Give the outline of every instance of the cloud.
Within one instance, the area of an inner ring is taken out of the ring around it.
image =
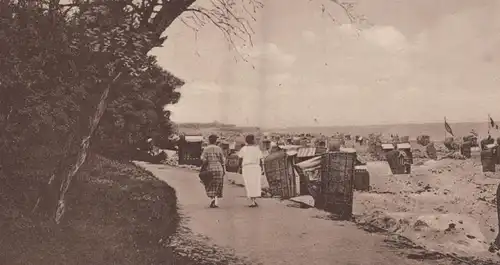
[[[289,73],[277,73],[279,74],[275,74],[267,76],[267,80],[268,84],[275,86],[279,86],[284,84],[284,83],[292,78],[291,74]]]
[[[489,112],[499,112],[494,99],[500,97],[498,70],[500,63],[500,20],[494,18],[500,11],[500,2],[491,1],[490,6],[482,5],[478,8],[452,8],[454,2],[449,0],[450,5],[433,5],[430,0],[418,10],[433,12],[432,19],[422,18],[416,13],[408,11],[404,15],[388,13],[386,7],[376,3],[371,4],[379,10],[379,17],[393,17],[384,23],[360,31],[348,24],[338,26],[326,18],[321,18],[321,10],[305,1],[292,1],[284,16],[255,27],[254,47],[244,47],[238,50],[248,59],[249,63],[234,63],[234,54],[229,54],[225,49],[224,42],[215,42],[212,32],[200,40],[199,48],[189,46],[189,40],[182,34],[172,36],[167,44],[169,52],[163,56],[162,65],[187,81],[187,85],[181,89],[182,97],[174,112],[173,120],[226,120],[231,123],[256,124],[271,126],[315,125],[311,117],[316,117],[321,125],[347,124],[374,124],[384,122],[395,122],[441,120],[443,115],[472,120]],[[288,0],[273,0],[265,8],[274,15],[285,12],[282,6]],[[417,7],[422,4],[407,0],[401,10],[412,10],[409,6]],[[202,56],[193,54],[197,48]],[[275,11],[268,9],[275,4]],[[368,9],[367,17],[372,17]],[[311,16],[317,11],[319,15]],[[367,3],[373,0],[362,0]]]
[[[301,124],[315,124],[311,117],[316,117],[323,123],[333,124],[353,122],[362,122],[366,117],[366,111],[369,105],[369,113],[374,112],[386,111],[391,108],[384,107],[392,102],[390,97],[380,97],[380,95],[393,93],[388,87],[401,87],[401,81],[405,78],[409,68],[404,57],[392,53],[391,45],[395,45],[400,39],[391,35],[398,35],[390,28],[374,29],[367,39],[361,36],[357,29],[349,25],[345,25],[338,27],[330,25],[325,29],[321,29],[321,34],[305,31],[295,31],[295,35],[289,35],[286,39],[295,39],[295,42],[265,42],[253,47],[242,47],[238,51],[247,56],[250,64],[243,63],[224,68],[225,81],[214,84],[189,84],[201,90],[195,99],[187,99],[190,95],[183,94],[180,104],[184,106],[198,106],[189,108],[176,109],[172,116],[174,120],[197,120],[206,120],[206,116],[217,117],[208,119],[208,121],[216,119],[233,123],[241,123],[258,124],[266,126],[283,126]],[[327,113],[341,113],[349,108],[349,116],[330,115]],[[378,39],[388,32],[391,42]],[[308,42],[306,38],[315,35],[316,41]],[[254,70],[250,69],[249,64],[256,66]],[[377,123],[375,119],[369,123]],[[210,94],[209,90],[217,92]]]
[[[171,119],[176,122],[211,122],[215,120],[231,123],[246,124],[254,125],[262,122],[260,119],[265,116],[262,112],[264,107],[261,98],[261,92],[254,87],[218,85],[212,82],[194,81],[196,82],[188,82],[185,86],[181,88],[181,99],[178,104],[166,106],[172,112]]]
[[[219,111],[217,106],[219,103],[220,93],[223,91],[222,88],[213,82],[205,82],[198,81],[194,82],[189,82],[180,89],[181,95],[179,103],[167,106],[167,107],[172,113],[171,118],[175,121],[181,121],[192,122],[196,121],[211,122],[215,117],[219,116]]]
[[[492,90],[498,87],[497,73],[500,61],[500,34],[500,20],[493,20],[488,14],[500,12],[500,6],[497,2],[496,6],[487,6],[465,10],[461,12],[444,16],[435,26],[421,32],[416,39],[416,49],[412,59],[414,66],[420,70],[416,74],[422,86],[432,87],[439,89],[458,89]]]
[[[216,83],[212,81],[192,81],[181,88],[181,90],[182,94],[195,95],[199,94],[212,93],[219,93],[223,91],[221,87]]]
[[[400,51],[406,49],[408,45],[406,38],[403,34],[394,27],[390,26],[374,26],[370,28],[362,31],[362,36],[370,42],[392,51]]]
[[[305,30],[307,31],[302,31],[302,36],[307,42],[311,43],[316,41],[316,34],[313,32],[309,30]]]
[[[339,31],[347,35],[356,36],[358,36],[358,33],[361,31],[355,27],[357,26],[355,26],[351,24],[343,24],[338,27],[338,29]]]
[[[258,46],[253,49],[248,53],[253,60],[257,62],[262,66],[263,64],[268,65],[274,65],[278,67],[289,67],[295,62],[296,58],[294,55],[287,53],[282,50],[274,43],[265,43],[265,44]]]

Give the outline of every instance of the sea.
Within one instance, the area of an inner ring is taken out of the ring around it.
[[[366,136],[373,133],[379,133],[385,136],[393,135],[408,136],[412,139],[416,139],[420,135],[429,135],[431,139],[437,141],[442,140],[453,135],[451,135],[445,131],[444,122],[442,123],[401,124],[385,125],[355,126],[322,126],[294,127],[267,129],[264,131],[283,133],[299,133],[322,134],[328,136],[337,133]],[[465,122],[463,123],[449,123],[453,134],[456,137],[462,137],[470,134],[473,129],[479,136],[479,138],[487,137],[489,132],[491,136],[495,138],[500,137],[500,130],[494,129],[489,130],[489,124],[486,122],[481,123],[473,122]]]
[[[297,134],[306,133],[316,135],[323,134],[321,135],[331,136],[337,133],[349,134],[353,136],[358,135],[367,137],[369,134],[378,133],[388,137],[391,135],[408,136],[413,140],[422,135],[429,135],[433,141],[441,141],[452,135],[445,131],[444,121],[441,123],[421,123],[403,124],[381,125],[357,126],[303,126],[280,128],[262,128],[260,132]],[[180,132],[196,135],[200,134],[205,135],[212,133],[257,133],[256,127],[241,127],[233,125],[227,125],[219,126],[211,124],[200,124],[192,125],[178,124]],[[480,139],[487,137],[489,133],[492,137],[496,138],[500,137],[500,130],[494,129],[489,130],[489,123],[485,122],[464,122],[460,123],[449,123],[454,137],[461,137],[469,135],[473,129],[478,134]]]

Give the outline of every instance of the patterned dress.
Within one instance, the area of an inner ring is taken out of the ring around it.
[[[205,189],[208,197],[213,198],[215,197],[222,198],[223,194],[223,190],[224,178],[223,179],[224,172],[225,160],[223,152],[221,148],[215,145],[210,145],[205,147],[202,153],[201,160],[208,163],[207,170],[213,173],[213,178],[211,182],[207,185],[205,185]]]

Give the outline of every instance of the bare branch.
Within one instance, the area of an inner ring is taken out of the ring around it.
[[[255,33],[250,22],[256,21],[255,15],[258,9],[263,7],[261,0],[248,0],[244,1],[238,0],[210,0],[211,6],[210,8],[195,6],[185,9],[192,14],[186,18],[191,20],[198,29],[209,24],[216,27],[222,34],[228,43],[230,49],[237,52],[239,59],[248,62],[248,61],[240,52],[237,42],[240,41],[248,43],[253,47],[253,35]]]
[[[330,0],[333,2],[343,9],[346,15],[350,21],[351,23],[355,23],[356,19],[352,12],[352,4],[346,3],[339,0]]]
[[[192,29],[198,29],[209,24],[216,26],[222,33],[232,48],[236,48],[236,40],[248,42],[253,46],[253,36],[254,32],[250,21],[257,21],[254,16],[259,8],[263,7],[262,0],[210,0],[211,6],[209,8],[197,6],[192,6],[197,0],[144,0],[136,1],[132,0],[110,1],[95,2],[91,0],[75,1],[71,3],[58,4],[61,11],[66,15],[74,8],[102,6],[120,5],[124,8],[128,8],[131,15],[138,24],[142,31],[149,32],[156,41],[153,40],[154,46],[161,46],[164,39],[161,37],[164,31],[179,17],[187,11],[194,14],[191,16],[180,18],[182,23]],[[186,20],[192,21],[188,24]]]
[[[356,13],[355,10],[355,3],[345,2],[341,0],[329,0],[338,6],[343,9],[344,12],[349,20],[351,24],[354,24],[359,26],[365,24],[370,24],[366,18],[365,16]],[[336,21],[330,13],[325,9],[324,5],[322,5],[322,11],[328,15],[332,20],[336,22]]]
[[[186,19],[181,18],[180,20],[184,25],[188,27],[192,30],[193,30],[196,36],[197,36],[197,34],[199,30],[197,27],[191,25],[184,20]]]
[[[163,1],[162,6],[160,10],[157,15],[153,19],[153,21],[149,25],[150,30],[159,38],[165,30],[183,13],[197,0],[171,0],[169,1]]]

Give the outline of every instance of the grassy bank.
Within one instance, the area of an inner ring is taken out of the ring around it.
[[[125,164],[113,161],[100,156],[93,156],[85,164],[71,188],[68,203],[69,208],[63,225],[55,226],[47,221],[35,220],[30,211],[36,199],[35,189],[31,183],[23,183],[22,179],[13,182],[11,178],[1,177],[0,200],[0,264],[16,265],[21,264],[55,265],[78,264],[106,265],[115,264],[125,265],[160,264],[173,264],[175,259],[173,252],[163,246],[176,231],[179,221],[176,205],[175,191],[165,183],[154,178],[150,173],[131,164]]]

